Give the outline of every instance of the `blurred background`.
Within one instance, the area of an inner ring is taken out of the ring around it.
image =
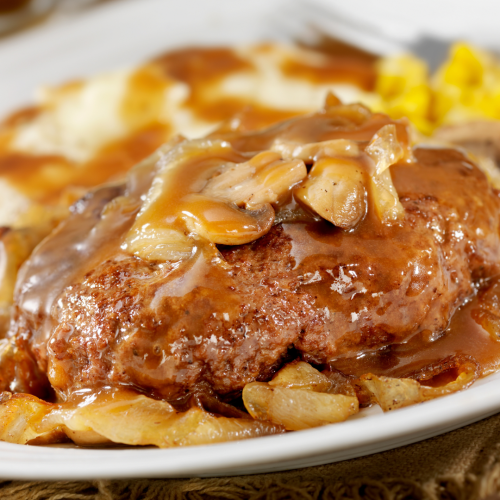
[[[313,45],[324,35],[378,55],[388,55],[409,51],[425,59],[433,69],[445,58],[450,42],[461,40],[495,51],[500,48],[496,23],[500,7],[494,0],[478,0],[474,2],[442,0],[396,1],[342,0],[247,0],[235,2],[231,0],[184,0],[180,2],[169,0],[0,0],[0,115],[26,102],[33,96],[33,89],[42,84],[54,84],[118,67],[134,65],[167,49],[192,44],[229,44],[267,41],[300,42]]]

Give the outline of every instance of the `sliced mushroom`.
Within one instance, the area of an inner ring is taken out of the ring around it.
[[[272,227],[275,216],[274,210],[270,204],[263,204],[260,209],[252,210],[241,209],[236,206],[202,195],[193,194],[189,198],[191,206],[191,211],[184,211],[182,216],[189,231],[198,235],[215,244],[236,245],[248,243],[257,239],[268,232]]]
[[[295,185],[306,177],[307,171],[304,162],[299,159],[290,158],[283,161],[280,154],[270,151],[266,151],[256,155],[247,162],[225,166],[219,175],[211,179],[202,191],[205,196],[230,202],[247,208],[258,207],[266,203],[277,203],[280,197],[289,192]]]
[[[179,260],[189,257],[200,244],[215,250],[214,244],[238,245],[254,241],[268,232],[274,221],[274,211],[293,188],[295,197],[300,204],[341,228],[352,229],[366,214],[367,207],[365,182],[369,184],[377,213],[383,223],[390,224],[404,217],[404,212],[387,167],[404,158],[409,151],[408,144],[399,142],[395,123],[381,127],[363,152],[365,141],[338,139],[306,144],[299,140],[279,139],[266,143],[271,150],[263,151],[248,159],[249,153],[242,153],[234,149],[228,141],[212,138],[187,141],[180,138],[171,144],[166,153],[159,152],[155,177],[134,223],[126,237],[122,248],[146,259]],[[334,97],[330,97],[323,113],[335,115],[343,123],[361,125],[373,115],[363,105],[342,105]],[[308,176],[305,162],[314,164]]]
[[[267,233],[274,223],[274,210],[271,204],[276,204],[299,182],[307,176],[307,169],[301,160],[283,161],[277,152],[263,152],[248,160],[225,142],[217,140],[196,140],[181,143],[159,160],[159,169],[135,222],[128,234],[122,248],[146,259],[177,260],[185,258],[192,254],[198,240],[211,244],[237,245],[251,242]]]
[[[367,210],[366,193],[364,182],[364,175],[359,162],[345,158],[330,158],[317,161],[312,168],[306,181],[294,191],[294,195],[298,202],[312,210],[325,219],[342,228],[347,229],[353,228],[364,216]]]

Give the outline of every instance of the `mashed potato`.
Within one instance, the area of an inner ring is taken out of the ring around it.
[[[139,68],[115,71],[55,88],[44,88],[39,91],[36,108],[14,115],[0,127],[0,190],[4,195],[0,204],[0,225],[17,226],[26,224],[26,211],[34,205],[67,205],[93,185],[120,177],[139,159],[146,156],[176,133],[191,138],[204,136],[225,121],[240,120],[246,128],[257,128],[305,112],[311,112],[320,107],[327,92],[332,91],[345,103],[362,102],[375,111],[382,111],[395,118],[408,117],[419,132],[430,136],[439,126],[467,122],[471,120],[500,118],[500,65],[491,55],[464,44],[457,44],[451,50],[449,58],[431,79],[425,63],[410,54],[381,59],[376,64],[327,55],[294,47],[267,44],[229,49],[185,49],[171,52]]]
[[[0,189],[7,192],[8,203],[0,203],[0,225],[19,225],[19,216],[32,204],[52,205],[74,200],[68,193],[78,187],[86,188],[123,174],[142,156],[146,156],[176,133],[191,138],[203,136],[242,111],[248,128],[266,125],[293,115],[312,111],[320,107],[327,92],[332,89],[344,102],[362,101],[371,106],[376,106],[377,97],[372,91],[375,78],[374,69],[369,65],[349,62],[310,51],[277,45],[261,45],[234,49],[188,49],[170,53],[139,68],[115,71],[55,88],[44,88],[39,92],[36,108],[13,116],[0,129]],[[11,175],[12,163],[18,168],[22,162],[23,179],[16,179]],[[96,173],[95,162],[102,166]],[[123,152],[115,153],[121,147]]]

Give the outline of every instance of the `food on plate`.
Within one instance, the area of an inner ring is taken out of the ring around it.
[[[212,443],[305,429],[346,420],[365,406],[377,403],[385,412],[462,390],[500,366],[500,306],[498,302],[500,178],[496,164],[495,127],[473,120],[498,118],[489,107],[495,94],[497,63],[490,56],[465,45],[456,45],[444,66],[429,80],[425,64],[411,56],[384,59],[341,57],[273,44],[234,49],[186,49],[170,52],[133,71],[116,72],[45,91],[39,106],[13,114],[0,128],[0,192],[8,203],[0,204],[2,272],[0,286],[0,440],[23,444],[43,444],[69,440],[82,445],[130,444],[165,447]],[[449,147],[454,143],[465,146],[470,152]]]
[[[237,120],[226,122],[203,138],[189,139],[177,135],[132,169],[126,179],[94,188],[72,206],[71,214],[37,246],[19,272],[9,335],[1,341],[0,372],[2,439],[10,442],[41,444],[67,439],[87,446],[114,442],[165,447],[210,443],[304,429],[342,421],[373,402],[388,410],[462,390],[500,364],[498,285],[500,254],[500,198],[484,174],[465,153],[446,147],[413,146],[408,120],[394,120],[361,104],[346,104],[330,93],[322,110],[254,130]]]
[[[331,56],[295,47],[268,44],[238,48],[186,48],[169,52],[137,68],[113,72],[39,91],[37,105],[14,113],[0,125],[0,226],[10,227],[8,239],[0,238],[0,248],[11,246],[10,239],[20,240],[30,233],[29,240],[36,245],[69,213],[69,207],[94,186],[122,179],[128,170],[177,134],[190,138],[202,137],[224,122],[237,121],[247,129],[257,129],[297,115],[319,109],[328,91],[333,90],[346,101],[358,100],[364,96],[370,101],[376,76],[373,63],[340,56]],[[10,318],[13,292],[12,279],[0,279],[0,337],[5,334]],[[29,253],[20,251],[2,273],[14,277],[19,266]]]
[[[333,91],[344,103],[361,102],[374,111],[382,111],[395,118],[408,117],[421,134],[430,134],[441,143],[456,143],[474,152],[477,161],[498,188],[500,180],[495,164],[499,151],[498,128],[490,119],[498,118],[496,101],[499,67],[495,59],[478,49],[460,43],[452,48],[449,58],[435,76],[429,77],[425,63],[410,55],[380,59],[354,51],[333,54],[277,44],[264,44],[237,48],[187,48],[171,51],[137,68],[113,72],[39,91],[37,105],[14,113],[0,125],[0,225],[10,228],[0,236],[0,249],[10,254],[13,240],[19,249],[0,273],[0,337],[6,333],[10,319],[14,281],[18,269],[33,247],[67,216],[69,207],[94,186],[122,179],[130,168],[177,134],[190,138],[200,138],[225,122],[238,122],[243,130],[255,130],[288,118],[320,109],[327,91]],[[312,180],[309,189],[315,190]]]

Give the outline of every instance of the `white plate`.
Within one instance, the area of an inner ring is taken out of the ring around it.
[[[0,477],[8,479],[51,480],[150,477],[173,477],[218,476],[271,472],[313,466],[363,456],[409,444],[455,429],[496,413],[500,407],[500,372],[480,381],[466,391],[384,414],[377,407],[362,412],[350,421],[309,430],[222,444],[173,449],[88,449],[22,446],[0,442]]]
[[[468,424],[500,411],[500,373],[480,381],[467,391],[385,414],[376,408],[363,411],[351,421],[312,430],[225,444],[179,449],[86,449],[55,447],[31,447],[0,443],[0,477],[7,479],[79,479],[201,476],[261,473],[310,466],[348,459],[374,453],[415,442]],[[107,70],[137,63],[168,48],[195,43],[237,43],[283,38],[283,32],[273,29],[273,23],[281,14],[285,0],[253,0],[249,2],[190,0],[175,2],[156,0],[121,0],[103,5],[73,19],[52,21],[35,29],[0,41],[0,115],[30,102],[35,88],[40,84],[53,84]]]

